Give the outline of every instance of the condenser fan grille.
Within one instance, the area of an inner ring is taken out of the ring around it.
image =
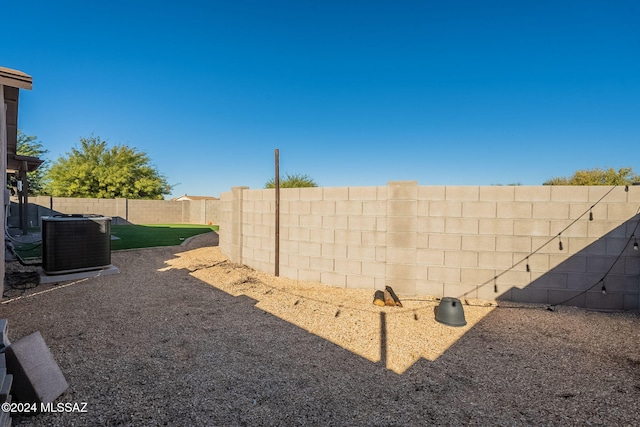
[[[60,215],[42,218],[42,269],[47,274],[59,274],[99,269],[108,267],[111,263],[111,234],[110,230],[111,218],[92,215]]]

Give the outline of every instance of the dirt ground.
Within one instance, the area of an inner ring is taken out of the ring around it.
[[[640,317],[637,312],[602,313],[569,307],[548,310],[546,306],[465,301],[466,327],[450,327],[434,321],[435,298],[402,296],[403,308],[373,306],[373,290],[342,289],[281,278],[229,263],[217,248],[217,234],[211,233],[189,240],[183,246],[114,252],[111,260],[120,270],[120,274],[40,286],[34,268],[8,263],[7,290],[0,306],[0,317],[8,319],[11,342],[39,330],[70,385],[57,402],[86,403],[87,413],[43,413],[32,416],[13,415],[13,424],[21,426],[261,426],[313,425],[332,426],[516,425],[640,425]]]

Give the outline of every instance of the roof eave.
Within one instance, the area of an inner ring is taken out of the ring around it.
[[[0,67],[0,84],[17,88],[31,90],[32,86],[33,80],[31,76],[18,70],[11,69],[3,67]]]

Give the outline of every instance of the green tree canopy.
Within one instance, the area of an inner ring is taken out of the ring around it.
[[[44,194],[45,189],[47,186],[47,175],[49,164],[48,160],[44,159],[44,155],[49,152],[38,139],[36,136],[27,135],[20,130],[17,131],[16,152],[19,155],[36,157],[44,161],[39,168],[31,172],[27,172],[28,188],[28,195],[37,195]]]
[[[314,180],[307,175],[299,174],[289,174],[287,173],[285,178],[280,177],[280,188],[293,188],[314,187],[318,186]],[[267,181],[264,188],[275,188],[275,178],[271,178],[271,179]]]
[[[140,199],[154,199],[163,200],[163,196],[170,193],[171,187],[166,180],[155,168],[151,166],[149,157],[144,153],[125,145],[118,145],[108,148],[106,142],[95,136],[87,138],[80,138],[80,148],[74,148],[64,157],[58,158],[51,167],[48,174],[50,181],[49,189],[52,196],[63,197],[121,198]]]
[[[640,176],[636,174],[632,168],[621,168],[616,171],[614,168],[601,169],[600,168],[577,170],[571,177],[558,177],[552,178],[543,183],[543,185],[582,185],[586,186],[597,185],[630,185],[636,182],[640,182]]]

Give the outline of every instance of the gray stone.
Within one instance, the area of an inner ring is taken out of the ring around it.
[[[0,319],[0,351],[4,348],[9,346],[10,342],[8,336],[8,323],[7,319]]]
[[[10,374],[6,375],[3,375],[4,379],[1,386],[0,387],[0,402],[6,402],[11,390],[13,380],[13,376]]]
[[[7,372],[13,375],[12,393],[16,400],[24,402],[42,402],[47,403],[52,402],[68,388],[68,383],[39,332],[35,332],[16,341],[5,349],[7,368]]]

